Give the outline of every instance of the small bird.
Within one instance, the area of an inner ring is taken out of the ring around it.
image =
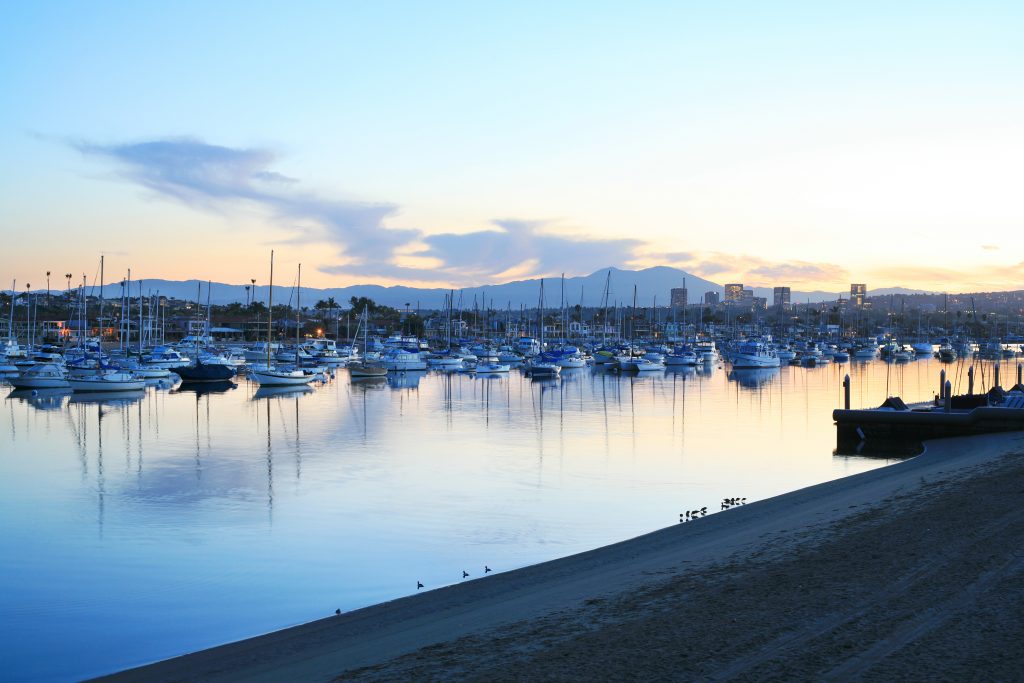
[[[424,586],[421,582],[417,581],[417,590],[424,588]]]
[[[464,579],[469,577],[469,574],[464,570],[463,569],[462,576]]]
[[[486,565],[485,566],[485,570],[484,568],[485,573],[488,573],[492,571],[490,567]]]
[[[340,609],[336,609],[335,612],[336,615],[340,615],[341,614],[341,610]]]
[[[705,516],[707,513],[707,507],[702,507],[700,511],[701,515],[701,516]]]

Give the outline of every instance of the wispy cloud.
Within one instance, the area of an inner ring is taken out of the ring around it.
[[[187,137],[119,144],[73,143],[74,147],[85,155],[115,162],[119,177],[161,196],[204,211],[226,212],[253,207],[266,213],[287,234],[287,241],[295,243],[328,243],[337,248],[341,263],[321,265],[320,270],[325,273],[373,276],[424,282],[489,282],[510,271],[526,276],[557,273],[569,263],[580,272],[626,263],[643,242],[632,239],[596,239],[559,235],[549,222],[512,219],[495,220],[492,228],[466,233],[423,234],[419,229],[391,227],[385,222],[398,216],[399,206],[389,202],[371,203],[327,197],[300,190],[299,181],[271,170],[278,156],[270,150],[255,148],[230,148]],[[434,267],[408,266],[409,256],[415,261],[429,258]]]
[[[772,286],[778,284],[805,286],[827,286],[836,284],[848,279],[848,272],[836,264],[821,262],[793,261],[777,262],[754,256],[739,254],[728,254],[720,252],[673,252],[659,256],[651,255],[638,261],[645,260],[677,266],[700,277],[741,282],[753,286]]]
[[[981,245],[981,248],[986,251],[995,251],[999,250],[999,245],[986,244],[985,245]]]
[[[199,209],[222,212],[248,205],[267,211],[272,220],[285,228],[293,241],[334,243],[343,249],[345,256],[362,263],[388,263],[397,248],[419,237],[419,231],[392,229],[384,225],[385,219],[397,213],[398,208],[395,204],[358,202],[326,198],[294,189],[298,181],[269,169],[278,156],[266,149],[238,149],[209,144],[193,138],[177,138],[122,144],[76,143],[75,148],[89,156],[105,158],[117,163],[119,176],[159,195]]]

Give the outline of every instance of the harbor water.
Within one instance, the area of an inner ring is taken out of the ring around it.
[[[594,369],[566,370],[558,380],[536,381],[517,371],[497,376],[411,372],[378,380],[354,381],[343,368],[331,382],[297,390],[262,390],[242,377],[228,387],[149,387],[144,393],[118,396],[53,395],[0,388],[0,583],[0,663],[6,680],[72,680],[107,673],[415,593],[418,580],[428,589],[483,576],[484,565],[500,572],[590,549],[677,523],[681,512],[705,507],[714,515],[723,498],[745,497],[748,502],[885,465],[888,455],[836,455],[831,411],[842,404],[842,376],[850,373],[854,408],[879,404],[889,394],[911,401],[930,399],[937,390],[940,367],[958,377],[962,369],[927,358],[896,366],[880,361],[748,371],[711,366],[630,376]]]

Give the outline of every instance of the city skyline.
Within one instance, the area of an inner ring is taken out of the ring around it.
[[[984,291],[1020,289],[1023,214],[1013,181],[1017,158],[1024,152],[1024,100],[1014,82],[1024,58],[1015,46],[1023,12],[1007,2],[960,7],[870,4],[844,9],[796,2],[768,9],[749,3],[733,9],[666,4],[493,8],[454,3],[428,9],[405,3],[367,8],[308,2],[284,14],[268,3],[150,8],[116,4],[69,6],[58,15],[30,4],[11,8],[0,61],[9,66],[9,105],[0,112],[5,247],[0,276],[36,284],[45,270],[91,273],[100,253],[107,253],[113,273],[131,268],[144,277],[244,282],[262,273],[271,247],[283,264],[304,263],[304,282],[320,288],[369,283],[458,288],[543,276],[586,274],[605,267],[673,266],[716,281],[842,292],[852,281],[928,290]]]

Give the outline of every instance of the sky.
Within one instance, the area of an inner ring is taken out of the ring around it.
[[[675,266],[714,281],[840,291],[853,282],[944,291],[1024,289],[1024,207],[1019,184],[1024,137],[1024,4],[1008,2],[577,2],[248,2],[100,3],[88,2],[8,3],[0,12],[0,279],[41,287],[48,269],[59,289],[67,272],[93,280],[103,253],[109,281],[132,269],[134,277],[266,282],[270,250],[285,273],[302,262],[303,284],[320,288],[365,283],[460,287],[545,275],[590,273],[604,267]]]

